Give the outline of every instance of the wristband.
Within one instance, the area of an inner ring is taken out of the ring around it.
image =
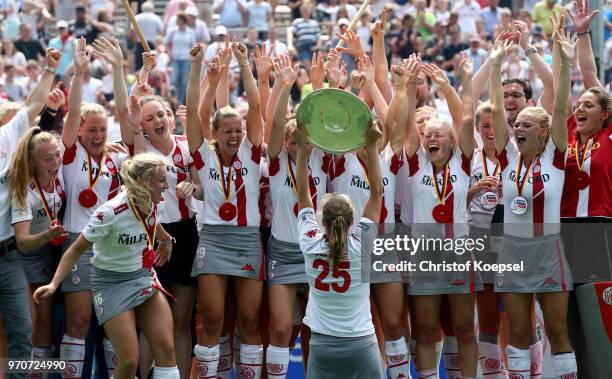
[[[135,135],[137,135],[142,133],[142,127],[138,129],[139,130],[133,131],[134,136]]]
[[[44,70],[50,72],[54,74],[56,73],[56,68],[48,67],[50,66],[45,66]]]
[[[532,54],[533,54],[537,53],[537,49],[533,46],[530,46],[526,51],[525,49],[525,54],[527,57],[531,55]]]
[[[582,35],[589,34],[589,31],[588,30],[586,31],[576,33],[576,36],[579,37]]]
[[[169,242],[173,242],[176,243],[176,239],[174,237],[170,236],[169,238],[165,239],[157,239],[158,246],[159,245],[165,244]]]

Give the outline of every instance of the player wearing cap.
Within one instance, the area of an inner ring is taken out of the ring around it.
[[[168,188],[165,161],[152,154],[144,153],[125,161],[120,172],[125,185],[123,191],[97,208],[76,241],[66,251],[50,284],[40,287],[34,294],[35,301],[39,302],[54,293],[82,254],[93,247],[94,254],[92,260],[93,269],[91,283],[96,314],[117,353],[114,378],[133,378],[136,374],[138,358],[138,346],[137,325],[150,342],[155,359],[154,378],[179,379],[179,375],[174,353],[171,312],[167,301],[161,292],[166,293],[158,282],[153,265],[164,265],[170,258],[172,239],[158,223],[157,207],[162,199],[162,193]],[[157,251],[153,250],[156,239],[159,246]]]
[[[224,319],[225,293],[230,277],[236,290],[237,306],[237,321],[241,341],[240,350],[241,376],[259,378],[263,361],[263,350],[258,333],[258,324],[264,276],[264,263],[259,233],[260,219],[259,201],[261,170],[260,163],[263,134],[263,125],[257,88],[247,58],[247,48],[241,44],[233,44],[233,52],[239,63],[248,101],[245,137],[240,113],[227,106],[216,111],[212,120],[212,131],[209,123],[201,126],[198,115],[200,73],[203,53],[203,48],[199,43],[190,51],[193,64],[188,88],[187,105],[187,128],[188,144],[204,190],[203,230],[200,234],[200,242],[191,274],[198,277],[200,313],[204,321],[200,343],[194,349],[199,378],[217,375],[219,348],[218,342]],[[203,103],[205,114],[202,120],[209,121],[215,92],[224,68],[217,59],[209,65],[206,78],[207,84]]]
[[[12,158],[17,150],[17,142],[26,132],[44,107],[61,55],[57,49],[49,48],[46,53],[46,67],[37,85],[25,103],[25,107],[15,113],[5,110],[15,103],[0,104],[0,125],[0,149],[4,158],[0,162],[0,200],[5,206],[0,209],[0,273],[0,311],[3,321],[7,345],[7,357],[30,358],[32,350],[32,327],[28,297],[28,283],[23,267],[20,262],[11,222],[11,215],[10,208],[6,205],[10,203],[8,181],[6,180],[11,171]],[[26,374],[15,374],[16,378],[25,378]]]
[[[472,64],[463,53],[459,64],[463,88],[462,99],[462,119],[460,129],[457,133],[450,123],[437,119],[429,120],[423,128],[421,140],[414,125],[410,125],[406,154],[408,159],[414,203],[414,223],[412,233],[417,236],[424,235],[444,239],[466,238],[467,234],[467,193],[469,188],[471,161],[474,149],[473,126],[474,116],[472,82]],[[416,338],[417,364],[420,377],[427,378],[436,376],[435,342],[438,336],[441,295],[447,293],[453,317],[452,326],[458,340],[462,377],[476,377],[477,365],[477,346],[473,326],[474,291],[481,288],[479,275],[472,270],[444,272],[415,272],[409,280],[408,294],[412,296],[413,331]],[[474,259],[468,250],[461,255],[451,252],[432,251],[418,251],[415,255],[419,269],[421,261],[430,260],[440,263],[443,257],[447,262],[465,263]],[[414,91],[410,91],[408,106],[415,107]]]
[[[362,265],[369,263],[369,257],[362,257],[372,251],[367,247],[376,233],[374,223],[379,220],[383,194],[381,171],[377,143],[382,134],[373,122],[365,133],[366,148],[370,157],[367,168],[371,181],[369,198],[365,205],[359,222],[351,229],[355,215],[351,200],[346,194],[327,194],[321,202],[322,227],[317,223],[308,181],[308,142],[304,131],[296,129],[291,137],[298,144],[296,180],[297,178],[299,212],[298,217],[299,244],[304,256],[306,275],[309,285],[309,297],[304,322],[312,331],[307,378],[320,378],[325,377],[377,379],[386,377],[374,332],[370,310],[370,284],[362,281]]]
[[[495,286],[496,291],[501,292],[510,324],[510,341],[506,350],[510,375],[517,378],[528,378],[530,374],[530,360],[529,341],[531,334],[531,323],[529,317],[533,293],[537,292],[543,310],[546,333],[551,343],[555,376],[576,376],[576,360],[568,337],[566,321],[568,292],[572,287],[570,274],[559,235],[560,208],[566,158],[567,134],[565,119],[570,87],[569,73],[575,46],[562,33],[556,32],[554,38],[561,57],[561,68],[554,101],[552,120],[543,108],[527,107],[517,115],[513,130],[514,139],[510,140],[503,103],[503,92],[500,80],[501,64],[514,43],[509,39],[496,44],[491,54],[490,84],[495,144],[502,172],[504,200],[504,236],[498,260],[500,264],[524,263],[525,272],[511,271],[498,276]]]

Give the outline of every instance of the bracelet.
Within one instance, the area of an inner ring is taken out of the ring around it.
[[[52,109],[47,107],[46,110],[47,112],[53,116],[55,116],[58,110],[56,109]]]
[[[165,244],[169,242],[173,242],[176,243],[176,239],[174,237],[170,236],[169,238],[165,239],[157,239],[158,246],[159,245]]]
[[[582,35],[589,34],[589,31],[588,30],[586,31],[576,33],[576,36],[579,37]]]
[[[141,134],[143,130],[142,131],[142,127],[138,129],[139,130],[133,131],[134,136],[135,135]]]
[[[76,72],[76,71],[72,73],[72,77],[75,77],[83,75],[83,72]]]
[[[44,70],[50,72],[54,74],[56,73],[56,68],[48,67],[50,66],[45,66]]]
[[[537,52],[537,48],[536,48],[533,46],[529,47],[525,52],[525,54],[527,57],[531,55],[532,54],[538,53]]]

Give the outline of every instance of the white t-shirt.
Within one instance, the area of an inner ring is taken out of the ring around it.
[[[6,206],[0,207],[0,242],[14,236],[14,231],[11,225],[11,217],[9,194],[8,178],[13,156],[17,147],[17,142],[29,128],[29,118],[27,109],[22,109],[6,124],[0,128],[0,202]]]
[[[497,204],[503,204],[503,199],[500,199],[497,189],[493,189],[493,191],[483,190],[475,194],[469,206],[469,225],[481,228],[490,228],[493,215],[495,211],[490,193],[483,197],[487,192],[491,192],[498,196]],[[470,187],[474,185],[484,178],[483,156],[481,148],[474,151],[471,170]],[[494,161],[485,156],[488,176],[493,176],[497,171],[497,177],[501,180],[501,167]]]
[[[297,175],[295,163],[289,159],[289,155],[285,150],[281,150],[277,157],[271,160],[269,164],[268,169],[270,180],[270,191],[272,202],[272,207],[274,211],[272,219],[272,234],[276,239],[287,242],[298,243],[297,226],[297,216],[293,210],[297,210],[297,196],[290,175],[288,164],[290,163],[295,180]],[[310,181],[310,191],[313,203],[316,209],[326,192],[326,187],[327,177],[332,163],[332,159],[331,155],[315,147],[312,151],[309,160],[310,177],[313,179]]]
[[[97,103],[98,101],[97,97],[98,93],[103,91],[103,83],[101,80],[91,77],[87,83],[83,83],[82,87],[83,93],[83,101],[90,103]]]
[[[448,163],[449,173],[449,181],[443,202],[452,212],[452,221],[451,228],[441,224],[435,229],[446,238],[460,237],[468,234],[467,195],[470,184],[471,160],[462,153],[458,146],[453,153]],[[413,206],[414,210],[414,218],[413,235],[419,235],[425,232],[420,229],[427,229],[427,234],[432,233],[432,228],[423,224],[438,224],[431,213],[439,203],[433,180],[434,176],[433,165],[427,157],[424,149],[421,146],[408,162],[411,179],[411,195],[415,201]],[[439,190],[443,192],[444,170],[435,175]]]
[[[127,191],[121,191],[117,196],[105,203],[94,211],[82,233],[84,238],[93,244],[93,250],[94,256],[92,260],[92,265],[99,269],[119,272],[135,272],[143,267],[142,253],[148,245],[147,233],[144,227],[138,219],[128,200]],[[154,209],[146,216],[145,221],[153,228],[157,222]]]
[[[169,187],[164,193],[164,206],[159,209],[158,219],[160,223],[171,223],[180,221],[190,219],[195,213],[191,200],[191,196],[184,199],[178,199],[176,193],[176,187],[179,182],[187,181],[192,182],[190,170],[193,164],[192,156],[189,153],[189,149],[186,136],[173,135],[174,144],[169,154],[165,155],[151,145],[148,139],[145,139],[147,151],[154,153],[163,157],[166,162],[167,170],[167,179]]]
[[[366,203],[370,195],[369,181],[367,177],[365,164],[363,164],[355,153],[346,153],[336,162],[334,170],[334,176],[332,180],[332,186],[334,191],[348,195],[351,199],[355,210],[355,219],[362,214]],[[379,155],[381,163],[381,170],[383,185],[383,201],[379,223],[391,224],[395,224],[394,208],[395,210],[395,198],[396,178],[403,163],[402,155],[398,156],[394,153],[390,145],[388,145]]]
[[[480,15],[481,9],[479,5],[476,1],[472,1],[470,4],[466,4],[465,1],[461,1],[453,6],[452,12],[456,12],[459,16],[458,21],[461,31],[463,37],[471,35],[477,34],[476,21],[480,19]]]
[[[105,155],[102,161],[102,169],[98,180],[93,189],[97,196],[97,202],[92,208],[85,208],[79,202],[79,196],[82,191],[89,188],[88,167],[88,156],[84,147],[77,141],[72,147],[66,148],[63,154],[63,160],[62,173],[65,183],[65,188],[67,204],[64,220],[64,225],[67,231],[73,233],[80,233],[88,222],[94,209],[116,196],[120,188],[119,173],[119,169],[124,160],[127,158],[127,154],[121,153],[114,153],[110,155]],[[94,178],[99,169],[98,163],[92,158],[91,163],[92,167],[91,174]]]
[[[309,298],[303,323],[310,327],[313,332],[338,337],[357,337],[371,335],[374,331],[370,309],[370,283],[362,283],[362,239],[366,233],[376,233],[372,220],[362,217],[356,226],[347,237],[348,246],[348,259],[339,263],[337,267],[330,267],[328,256],[329,252],[324,233],[317,223],[314,208],[303,208],[298,215],[298,222],[299,244],[305,260],[305,271],[309,286]]]
[[[204,224],[219,225],[250,226],[260,226],[259,196],[260,192],[260,181],[262,170],[260,165],[261,147],[254,146],[246,135],[240,145],[238,153],[234,156],[231,167],[226,167],[221,165],[215,149],[205,138],[199,149],[191,154],[204,190],[204,200],[203,220]],[[226,183],[231,168],[231,183],[228,201],[235,207],[236,216],[228,221],[222,219],[219,213],[221,207],[226,201],[221,182],[223,174]],[[220,174],[220,165],[223,172]]]
[[[514,140],[509,140],[503,152],[498,155],[502,170],[502,174],[504,198],[504,225],[511,224],[504,228],[504,233],[520,237],[530,238],[545,235],[556,234],[560,233],[560,210],[562,193],[565,176],[565,164],[567,157],[567,151],[560,152],[550,138],[544,150],[540,155],[539,159],[534,161],[521,195],[527,202],[527,211],[521,215],[517,215],[512,212],[512,202],[518,195],[518,190],[515,181],[520,154]],[[521,163],[519,181],[521,181],[526,173],[527,167]]]
[[[31,221],[29,234],[36,234],[47,230],[51,225],[41,198],[33,182],[29,186],[27,192],[25,207],[17,207],[16,197],[12,199],[11,210],[12,224],[27,221]],[[47,192],[41,188],[41,190],[44,196],[49,210],[55,219],[62,206],[64,199],[63,182],[61,175],[55,180],[53,192]]]

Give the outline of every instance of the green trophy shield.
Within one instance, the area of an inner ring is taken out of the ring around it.
[[[356,150],[365,143],[365,132],[372,120],[370,109],[363,101],[351,93],[334,88],[317,90],[306,97],[300,104],[297,111],[297,124],[304,127],[312,144],[326,151],[334,153],[342,153]]]

